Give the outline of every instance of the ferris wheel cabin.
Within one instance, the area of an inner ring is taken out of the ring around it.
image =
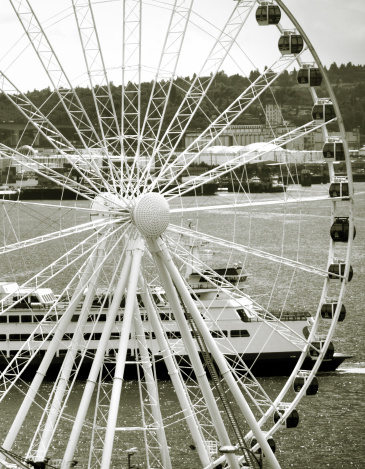
[[[329,139],[324,145],[322,151],[324,158],[326,162],[332,162],[345,161],[345,153],[342,141],[339,139]]]
[[[279,38],[278,47],[282,55],[292,55],[298,54],[303,51],[304,44],[302,36],[291,31],[284,31],[284,34]]]
[[[297,76],[297,80],[298,84],[302,87],[311,87],[320,86],[322,82],[322,75],[319,69],[320,68],[309,66],[303,66],[298,72]]]
[[[312,114],[313,120],[314,120],[319,123],[324,123],[336,118],[336,114],[332,103],[329,99],[319,99],[321,100],[317,100],[316,104],[313,106],[312,110]]]
[[[348,242],[349,234],[349,217],[336,217],[331,227],[330,231],[330,235],[334,242]],[[355,239],[356,234],[356,230],[354,226],[353,239]]]
[[[280,22],[281,16],[281,11],[278,5],[274,5],[270,2],[262,2],[260,6],[256,9],[256,18],[257,22],[260,26],[271,25],[276,25]]]
[[[321,308],[321,317],[324,319],[331,319],[334,317],[337,306],[337,301],[333,301],[331,302],[323,303],[322,307]],[[342,304],[340,309],[340,313],[338,318],[338,322],[342,322],[345,318],[346,314],[346,310],[345,305]]]

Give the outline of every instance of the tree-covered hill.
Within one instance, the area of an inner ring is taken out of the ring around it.
[[[245,113],[236,120],[234,124],[265,123],[265,115],[264,111],[266,104],[277,104],[281,106],[284,119],[297,125],[301,125],[311,119],[310,112],[312,105],[312,100],[308,90],[299,86],[296,79],[296,70],[290,73],[285,72],[279,77],[272,88],[272,93],[266,92],[261,96],[260,100],[256,100]],[[343,64],[339,66],[333,63],[328,70],[328,75],[339,103],[345,124],[346,130],[350,131],[360,126],[360,133],[365,134],[365,65]],[[260,74],[256,71],[251,71],[249,79],[237,74],[228,77],[223,71],[217,74],[200,111],[196,113],[190,125],[190,130],[194,130],[205,126],[208,121],[225,109],[232,100],[236,97]],[[41,108],[43,113],[48,115],[52,123],[67,125],[69,121],[66,112],[58,102],[57,96],[48,89],[30,91],[26,94],[34,104]],[[174,82],[166,112],[165,127],[178,108],[184,96],[184,90],[188,89],[192,79],[188,77],[178,77]],[[4,95],[0,93],[0,121],[6,121],[25,122],[26,120],[13,106]],[[77,92],[92,122],[96,123],[97,118],[91,91],[87,88],[78,88]],[[148,100],[152,87],[152,82],[142,83],[142,115],[146,111]],[[120,99],[121,87],[112,85],[112,90],[118,116],[121,111]],[[319,97],[326,97],[326,90],[323,84],[316,91]]]

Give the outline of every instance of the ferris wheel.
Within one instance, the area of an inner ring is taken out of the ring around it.
[[[305,32],[283,1],[240,0],[227,2],[112,0],[79,0],[51,2],[8,0],[14,41],[0,64],[2,102],[9,106],[17,134],[0,144],[1,157],[21,174],[19,199],[2,201],[2,280],[10,280],[2,293],[0,319],[10,335],[0,333],[4,362],[0,376],[0,405],[7,407],[12,393],[21,393],[19,404],[3,429],[0,453],[0,466],[47,467],[121,467],[127,453],[129,462],[137,447],[142,468],[179,468],[181,453],[186,453],[191,467],[260,467],[263,453],[269,467],[280,468],[280,458],[275,456],[274,433],[298,425],[299,402],[318,392],[317,372],[334,361],[333,338],[337,323],[345,318],[344,291],[352,276],[351,247],[354,234],[351,164],[340,111],[322,63]],[[279,80],[293,76],[293,68],[299,68],[296,93],[309,108],[302,124],[292,125],[293,115],[278,103]],[[311,184],[304,146],[321,139],[324,149],[314,155],[326,165],[322,184]],[[262,366],[285,370],[282,388],[274,395],[260,378]],[[27,188],[26,174],[38,178],[38,188]],[[43,200],[33,200],[29,194],[43,187]],[[54,382],[44,379],[57,364]],[[77,379],[86,368],[86,383]],[[168,386],[158,373],[170,377]],[[46,199],[56,192],[58,200]]]

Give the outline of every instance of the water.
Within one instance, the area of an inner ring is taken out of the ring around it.
[[[337,326],[335,342],[336,350],[354,355],[345,362],[338,371],[319,375],[320,388],[317,396],[303,399],[299,405],[300,423],[296,429],[289,429],[275,433],[276,454],[283,469],[295,468],[300,469],[325,468],[335,469],[348,468],[361,469],[365,467],[365,349],[364,344],[365,322],[364,315],[365,293],[364,289],[365,279],[365,184],[355,184],[356,195],[355,218],[357,233],[354,243],[353,260],[354,277],[348,286],[345,300],[347,315],[345,321]],[[194,468],[200,467],[195,454],[189,447],[192,441],[183,427],[176,429],[172,426],[176,443],[171,447],[174,455],[173,469]],[[11,279],[13,271],[25,279],[38,269],[34,262],[34,255],[31,250],[21,259],[10,258],[0,267],[4,279]],[[13,390],[1,408],[1,421],[0,440],[2,440],[21,399],[24,386],[20,385],[19,390]],[[129,412],[121,417],[124,423],[135,419],[134,404],[138,396],[137,383],[127,381]],[[126,441],[121,434],[118,441],[120,450],[119,467],[127,468],[127,456],[125,451],[133,445],[142,451],[142,444],[140,440]],[[176,399],[170,382],[162,382],[160,394],[164,406],[168,410],[176,408]],[[285,377],[260,379],[274,397],[283,385]],[[68,403],[67,412],[70,416],[75,414],[78,397],[84,388],[85,382],[78,382],[72,398]],[[36,408],[32,413],[30,420],[22,429],[23,435],[20,441],[34,431],[37,414]],[[85,448],[88,438],[85,433],[81,438],[76,458],[82,459],[87,456]],[[62,437],[51,447],[51,452],[54,457],[62,453],[64,442]],[[254,270],[254,278],[252,282],[257,288],[256,294],[260,294],[260,281],[264,284],[266,280]],[[311,225],[314,233],[318,228],[318,219],[316,213],[311,213]],[[136,453],[131,461],[138,466],[143,467],[141,454]],[[42,253],[42,262],[46,263],[52,257],[46,246]],[[56,212],[50,225],[55,229],[62,221]],[[268,248],[273,238],[268,237],[259,241]],[[261,220],[272,218],[272,212],[262,214]],[[303,245],[300,249],[300,255],[304,257],[308,246]],[[52,383],[46,383],[44,389],[45,394],[50,388]],[[43,220],[39,219],[38,228],[41,233]],[[17,450],[22,454],[22,444],[19,442]],[[306,287],[311,291],[312,286],[309,282]],[[215,225],[214,217],[209,221]],[[63,431],[67,432],[66,422]],[[28,229],[25,222],[23,230]],[[289,240],[290,232],[285,234]],[[227,223],[230,216],[228,210]],[[203,216],[200,222],[204,222]]]

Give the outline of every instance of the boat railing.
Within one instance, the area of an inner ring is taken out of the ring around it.
[[[270,311],[270,315],[262,312],[258,315],[254,317],[250,317],[246,315],[242,318],[243,322],[256,322],[264,320],[268,321],[272,321],[276,320],[273,317],[282,321],[305,321],[311,316],[309,312],[290,312]]]

